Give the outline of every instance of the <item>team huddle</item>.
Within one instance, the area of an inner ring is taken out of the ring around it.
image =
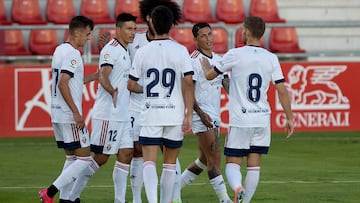
[[[192,182],[202,171],[207,170],[208,178],[220,202],[250,203],[259,182],[261,156],[269,151],[271,137],[270,118],[271,109],[267,100],[267,91],[270,83],[274,83],[281,104],[287,117],[286,126],[288,138],[292,135],[294,128],[292,112],[283,74],[277,56],[260,47],[260,40],[265,31],[265,23],[261,18],[254,16],[245,18],[243,25],[243,38],[245,46],[229,50],[223,57],[213,52],[213,38],[211,26],[206,22],[194,24],[192,30],[197,49],[190,54],[186,48],[169,37],[169,30],[181,20],[181,8],[176,2],[169,0],[141,0],[140,5],[140,16],[149,28],[144,33],[136,33],[136,16],[126,13],[118,14],[116,21],[116,35],[114,39],[103,38],[104,46],[100,53],[98,72],[84,76],[84,65],[78,48],[83,47],[90,38],[94,25],[92,20],[84,16],[76,16],[69,23],[69,40],[57,47],[53,55],[52,64],[52,88],[51,115],[57,147],[64,149],[66,157],[62,172],[48,188],[39,191],[40,201],[44,203],[56,202],[54,196],[59,192],[59,203],[81,202],[80,196],[88,181],[95,172],[108,161],[110,155],[115,154],[116,158],[113,171],[114,193],[114,203],[125,203],[127,183],[129,175],[132,191],[132,203],[142,203],[141,192],[144,185],[148,203],[181,203],[181,189]],[[220,169],[221,150],[219,145],[220,109],[221,88],[225,89],[229,96],[229,127],[225,142],[224,154],[226,158],[225,172],[229,186],[235,192],[232,199],[228,194],[225,182]],[[98,79],[98,87],[92,113],[92,131],[90,135],[86,128],[82,114],[82,96],[83,84]],[[185,134],[192,131],[198,137],[199,157],[182,172],[178,156]],[[156,169],[159,147],[163,154],[162,173],[159,181]],[[244,182],[240,170],[244,158],[246,158],[246,174]],[[158,185],[160,185],[160,195],[158,198]]]

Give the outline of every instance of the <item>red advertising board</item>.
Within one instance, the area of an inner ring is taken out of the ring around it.
[[[357,88],[360,87],[360,82],[357,78],[360,73],[360,62],[305,62],[301,63],[295,62],[290,62],[286,63],[282,63],[283,71],[291,100],[295,119],[296,131],[360,131],[360,106],[360,97]],[[51,71],[49,65],[40,65],[38,66],[0,66],[0,85],[1,91],[0,110],[0,137],[27,136],[49,136],[53,135],[50,118],[50,105]],[[269,99],[272,109],[272,132],[282,132],[285,117],[273,86],[269,90]],[[97,83],[93,82],[84,86],[83,97],[83,108],[84,116],[89,127],[91,116],[91,109],[94,101]],[[223,92],[221,100],[221,104],[222,132],[226,132],[228,125],[228,96]],[[87,65],[85,70],[86,74],[96,71],[97,65]]]

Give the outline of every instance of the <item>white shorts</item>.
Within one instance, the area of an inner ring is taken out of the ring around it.
[[[95,153],[104,154],[117,154],[119,149],[126,148],[133,148],[133,139],[130,133],[131,126],[129,122],[112,121],[93,119],[92,122],[91,145],[91,151]]]
[[[200,120],[196,120],[194,121],[193,119],[192,125],[192,129],[193,133],[205,132],[209,130],[209,128]],[[213,119],[213,127],[216,128],[220,127],[220,121],[214,121]]]
[[[182,130],[182,125],[177,125],[179,126],[142,126],[140,132],[139,143],[143,145],[163,145],[170,148],[178,148],[182,146],[182,142],[184,137],[184,134]]]
[[[246,156],[250,153],[267,154],[270,144],[271,136],[271,132],[270,127],[233,127],[229,127],[228,134],[225,141],[225,147],[224,154],[227,156],[238,156],[236,157]]]
[[[140,122],[140,112],[135,111],[131,111],[130,109],[129,114],[130,112],[131,124],[131,134],[133,138],[134,143],[135,141],[139,141],[140,129],[141,129]]]
[[[68,150],[72,150],[82,148],[89,147],[90,143],[89,134],[87,128],[85,127],[81,129],[76,128],[76,124],[74,123],[52,123],[54,131],[54,133],[58,148],[63,148]]]

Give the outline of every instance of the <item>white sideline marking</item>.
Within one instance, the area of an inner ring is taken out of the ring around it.
[[[347,184],[356,183],[360,183],[360,180],[335,180],[333,181],[261,181],[260,184],[317,184],[321,183],[334,184],[344,183]],[[13,186],[5,187],[7,186],[2,186],[1,188],[0,186],[0,190],[4,190],[9,189],[7,190],[24,189],[40,189],[46,187],[44,186]],[[113,185],[88,185],[87,188],[113,188]],[[192,184],[188,186],[197,186],[210,185],[210,183],[192,183]],[[130,187],[130,185],[127,186]]]

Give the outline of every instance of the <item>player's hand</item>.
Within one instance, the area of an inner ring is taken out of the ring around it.
[[[184,121],[183,119],[182,131],[185,133],[187,133],[191,131],[192,127],[192,116],[185,116]]]
[[[74,114],[73,112],[73,117],[75,121],[76,125],[77,128],[79,129],[83,129],[85,127],[85,123],[83,117],[78,113],[80,112],[75,112]]]
[[[112,99],[114,107],[115,109],[116,107],[118,93],[118,88],[116,87],[113,92],[112,95]]]
[[[207,114],[208,113],[203,112],[200,114],[200,118],[201,120],[204,124],[206,126],[209,128],[213,128],[213,125],[211,117]]]
[[[201,66],[203,70],[205,73],[205,74],[213,69],[213,68],[208,59],[204,57],[203,56],[200,60]]]
[[[110,32],[105,32],[99,36],[98,40],[101,46],[102,47],[106,45],[110,40],[111,36]]]
[[[291,120],[287,119],[285,126],[285,129],[287,133],[287,137],[285,138],[290,138],[294,131],[294,124],[293,120]]]

